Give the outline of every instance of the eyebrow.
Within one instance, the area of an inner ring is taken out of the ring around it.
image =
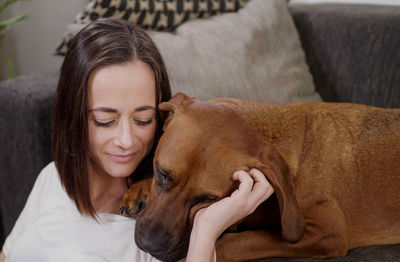
[[[146,106],[141,106],[135,109],[134,111],[137,112],[149,110],[157,111],[156,110],[153,106],[144,105]]]
[[[119,111],[116,109],[105,107],[98,107],[96,108],[87,110],[90,112],[97,111],[99,111],[109,113],[116,113]],[[144,105],[146,106],[142,106],[135,108],[134,112],[140,112],[148,110],[152,110],[156,111],[156,109],[152,106]]]

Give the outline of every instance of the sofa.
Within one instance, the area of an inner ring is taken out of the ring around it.
[[[290,12],[298,32],[308,65],[317,91],[325,102],[351,102],[390,108],[400,107],[400,33],[400,7],[363,5],[322,4],[312,5],[290,5]],[[44,166],[51,161],[50,134],[50,112],[59,75],[58,71],[22,76],[0,82],[0,172],[0,242],[1,246],[12,228],[25,203],[36,177]],[[400,261],[400,244],[364,247],[352,250],[346,257],[323,260],[313,259],[295,259],[269,258],[261,261]]]

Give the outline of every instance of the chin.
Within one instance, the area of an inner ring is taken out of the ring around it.
[[[131,165],[123,166],[117,165],[119,166],[111,166],[111,167],[107,169],[107,172],[110,176],[118,178],[130,176],[135,170],[137,166],[138,165]]]

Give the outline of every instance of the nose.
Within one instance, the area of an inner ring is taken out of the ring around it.
[[[114,144],[119,147],[123,149],[128,149],[135,145],[136,141],[136,137],[134,131],[134,126],[133,128],[127,119],[127,121],[121,120],[117,128],[116,133],[114,139]]]
[[[173,235],[166,228],[163,222],[158,223],[147,219],[142,219],[136,224],[135,229],[135,240],[140,248],[150,253],[167,253],[169,248],[174,245],[172,244]]]

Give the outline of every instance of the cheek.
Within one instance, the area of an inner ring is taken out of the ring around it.
[[[155,139],[156,125],[154,124],[147,126],[138,132],[138,136],[143,143],[145,147],[150,149],[151,148],[153,144]]]
[[[107,136],[107,132],[105,132],[99,128],[98,128],[93,125],[89,124],[88,133],[89,144],[90,150],[93,153],[97,150],[104,146],[105,142],[106,143],[108,135]]]

